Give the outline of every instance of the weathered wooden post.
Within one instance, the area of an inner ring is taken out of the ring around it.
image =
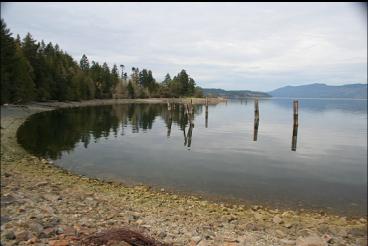
[[[295,123],[298,127],[298,109],[299,103],[298,105],[298,100],[294,100],[293,103],[293,109],[294,121],[294,125]]]
[[[258,132],[259,122],[259,104],[258,99],[255,99],[254,103],[255,107],[255,111],[254,126],[253,141],[257,141]]]
[[[296,151],[297,141],[298,123],[298,107],[299,105],[297,100],[294,100],[293,103],[293,127],[292,144],[291,149],[292,151]]]
[[[206,96],[205,114],[205,128],[208,128],[208,99]]]

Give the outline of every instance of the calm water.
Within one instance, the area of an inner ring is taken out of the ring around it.
[[[32,116],[21,127],[18,132],[18,140],[29,152],[54,160],[58,165],[75,172],[93,177],[105,178],[125,182],[142,183],[179,191],[203,194],[221,199],[270,204],[277,207],[302,207],[316,209],[325,209],[348,215],[366,215],[367,204],[367,100],[323,100],[309,99],[299,100],[299,121],[294,152],[292,148],[293,122],[292,100],[284,99],[260,100],[259,105],[260,114],[258,132],[254,128],[254,101],[248,100],[235,100],[208,107],[208,121],[205,120],[205,106],[199,105],[195,106],[193,123],[195,127],[191,127],[181,105],[173,105],[170,113],[166,104],[126,104],[68,109],[40,113]]]

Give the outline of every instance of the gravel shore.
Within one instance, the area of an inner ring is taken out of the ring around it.
[[[31,104],[23,106],[10,105],[1,107],[1,245],[87,245],[85,239],[107,232],[116,232],[107,235],[119,234],[119,230],[134,231],[154,240],[156,245],[294,245],[302,246],[335,245],[367,245],[367,218],[350,218],[329,214],[304,211],[283,210],[264,208],[258,205],[234,205],[203,200],[195,196],[169,193],[164,190],[157,191],[145,186],[131,187],[116,183],[102,181],[76,175],[57,167],[44,159],[40,159],[28,153],[17,144],[16,131],[28,116],[37,112],[65,107],[119,103],[139,102],[152,103],[167,102],[165,99],[120,100],[99,100],[64,103],[54,102]],[[107,239],[106,245],[145,245],[140,243],[124,242],[112,236]],[[192,103],[201,103],[204,99],[195,99]]]

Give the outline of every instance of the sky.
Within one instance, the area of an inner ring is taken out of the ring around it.
[[[1,16],[14,35],[19,34],[23,38],[29,31],[35,40],[56,43],[78,62],[84,53],[89,59],[102,63],[106,61],[110,66],[124,64],[130,73],[131,67],[146,68],[152,70],[154,77],[160,82],[168,72],[172,77],[183,69],[196,81],[197,85],[206,88],[221,88],[231,90],[246,90],[269,91],[283,86],[316,83],[335,85],[355,83],[367,83],[367,11],[363,4],[351,3],[1,3]]]

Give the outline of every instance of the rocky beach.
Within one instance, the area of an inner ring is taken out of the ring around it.
[[[243,205],[210,201],[192,195],[176,194],[163,189],[158,190],[145,186],[132,186],[111,182],[106,182],[77,175],[62,169],[45,159],[36,157],[28,153],[17,143],[16,132],[19,126],[32,114],[47,110],[53,110],[58,108],[118,103],[142,102],[147,103],[164,103],[167,99],[120,100],[98,100],[82,102],[53,102],[22,105],[9,105],[1,107],[1,245],[90,245],[94,244],[103,245],[236,245],[295,245],[299,246],[340,245],[367,245],[367,218],[354,218],[322,212],[314,212],[306,210],[284,210],[276,208],[266,208],[258,204]],[[193,99],[193,103],[203,103],[203,99]],[[208,103],[217,103],[214,99]]]

